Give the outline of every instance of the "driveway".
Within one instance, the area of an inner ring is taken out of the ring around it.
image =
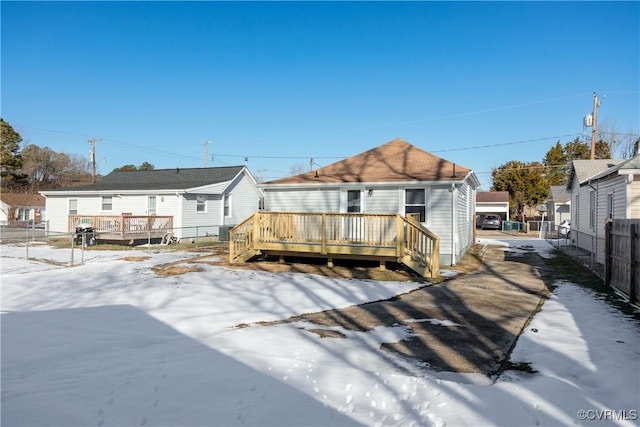
[[[329,339],[339,339],[341,334],[329,328],[337,326],[352,330],[367,331],[379,326],[405,326],[412,334],[409,339],[394,343],[383,344],[381,348],[419,361],[432,370],[466,373],[479,373],[489,376],[499,373],[504,367],[520,333],[545,300],[553,280],[551,268],[544,259],[527,245],[527,239],[522,239],[522,243],[514,251],[498,246],[488,246],[482,254],[482,264],[477,271],[447,280],[439,284],[427,286],[391,299],[347,308],[297,316],[286,321],[306,321],[314,324],[307,329]]]

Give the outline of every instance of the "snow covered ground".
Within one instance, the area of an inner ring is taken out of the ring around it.
[[[201,263],[204,271],[164,277],[153,272],[150,267],[191,257],[192,253],[151,251],[149,260],[127,261],[117,252],[87,252],[84,265],[68,268],[2,257],[2,426],[172,426],[433,425],[437,426],[638,425],[640,394],[640,328],[636,322],[617,311],[595,293],[563,280],[520,338],[510,360],[529,365],[537,374],[509,371],[494,382],[478,375],[444,375],[418,369],[378,348],[381,342],[399,341],[409,332],[403,328],[380,328],[368,333],[341,330],[348,339],[322,338],[308,331],[308,324],[288,324],[234,328],[238,325],[286,318],[293,315],[384,299],[413,289],[420,284],[333,279],[310,275],[230,270]],[[491,241],[509,251],[536,250],[549,257],[552,249],[544,240]],[[41,258],[54,259],[57,250],[41,247]],[[442,319],[414,319],[438,324]]]

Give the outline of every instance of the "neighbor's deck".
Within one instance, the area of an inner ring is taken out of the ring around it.
[[[288,256],[322,257],[327,258],[330,266],[334,258],[374,260],[379,261],[382,269],[387,261],[403,263],[425,277],[437,277],[439,273],[439,238],[414,219],[395,214],[370,214],[300,213],[259,211],[230,231],[230,262],[244,262],[262,254]]]
[[[100,240],[117,240],[124,241],[162,238],[173,229],[173,216],[144,216],[122,215],[118,216],[100,215],[69,215],[68,220],[70,232],[74,232],[78,226],[90,226],[96,231]]]

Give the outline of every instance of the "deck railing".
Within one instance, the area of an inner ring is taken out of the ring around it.
[[[173,228],[173,216],[134,216],[122,215],[118,216],[100,215],[68,215],[69,232],[75,231],[76,227],[85,226],[91,226],[96,232],[111,235],[119,235],[123,237],[134,235],[148,234],[150,232],[154,234],[160,234],[169,231]]]
[[[439,274],[439,238],[414,219],[409,219],[396,214],[325,213],[279,212],[259,211],[234,228],[230,232],[230,262],[243,262],[262,252],[276,252],[305,253],[309,255],[327,256],[330,260],[333,256],[379,259],[392,259],[406,264],[423,275],[426,271],[432,276]]]

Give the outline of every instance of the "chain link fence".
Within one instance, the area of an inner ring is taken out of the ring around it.
[[[216,242],[228,235],[229,226],[206,226],[188,227],[168,229],[162,237],[150,236],[142,238],[138,236],[134,240],[126,236],[119,240],[112,240],[106,241],[100,238],[100,234],[89,228],[70,233],[53,233],[49,231],[48,226],[22,222],[18,224],[0,224],[0,270],[3,274],[39,270],[62,268],[96,261],[105,257],[107,252],[100,250],[93,250],[106,243],[110,244],[108,248],[116,252],[119,245],[124,250],[129,250],[134,247],[143,251],[151,251],[158,248],[169,248],[177,243],[200,244],[207,241]],[[221,231],[224,235],[218,236]]]

